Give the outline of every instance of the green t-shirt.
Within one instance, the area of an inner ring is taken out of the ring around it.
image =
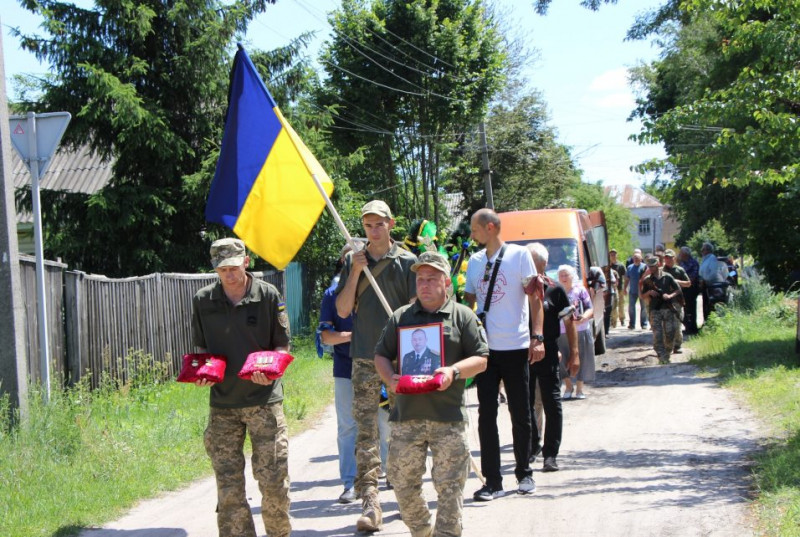
[[[443,323],[443,365],[448,366],[468,357],[475,356],[487,356],[489,352],[485,334],[479,327],[478,318],[472,310],[465,306],[448,299],[440,309],[434,312],[427,312],[416,301],[395,311],[388,321],[375,349],[375,353],[388,358],[394,362],[397,369],[398,353],[398,327],[421,325],[435,323]],[[421,394],[397,394],[390,418],[391,422],[418,419],[445,422],[467,421],[464,393],[466,380],[462,378],[453,383],[448,389]]]
[[[352,333],[350,348],[350,356],[354,358],[365,358],[370,360],[374,358],[376,344],[389,316],[372,286],[368,285],[362,294],[356,298],[357,306]],[[416,296],[416,275],[409,269],[418,259],[410,252],[402,248],[394,241],[384,258],[389,258],[389,264],[375,278],[392,311],[409,303],[412,298]],[[345,286],[350,272],[352,261],[352,251],[346,257],[336,291],[337,295]],[[374,260],[367,254],[369,270],[373,272],[380,260]],[[359,280],[365,279],[366,275],[362,273]]]
[[[686,271],[681,267],[677,265],[673,265],[673,267],[663,267],[663,271],[671,275],[677,281],[682,281],[686,282],[691,281]]]
[[[199,290],[193,298],[192,337],[194,346],[204,348],[211,353],[225,355],[227,359],[224,381],[211,387],[210,394],[210,406],[218,408],[244,408],[282,401],[283,397],[282,385],[279,379],[269,386],[263,386],[247,380],[240,379],[236,374],[242,369],[248,353],[290,346],[290,331],[285,306],[279,292],[273,285],[255,278],[248,273],[251,283],[250,291],[240,303],[234,306],[226,297],[219,281]]]

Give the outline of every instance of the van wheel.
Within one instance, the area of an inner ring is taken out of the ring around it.
[[[601,328],[595,339],[594,346],[595,356],[605,354],[606,350],[606,343],[604,330]]]

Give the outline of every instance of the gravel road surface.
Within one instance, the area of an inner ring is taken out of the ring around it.
[[[472,473],[465,489],[464,536],[606,536],[610,537],[693,536],[755,536],[750,513],[750,455],[759,448],[759,428],[748,410],[709,376],[699,376],[695,368],[685,363],[688,354],[674,355],[675,363],[660,367],[650,346],[650,332],[613,328],[607,354],[597,357],[598,380],[587,388],[587,400],[564,402],[565,426],[557,473],[541,473],[541,459],[533,467],[538,491],[529,497],[513,493],[488,503],[473,502],[471,494],[482,485]],[[293,536],[354,536],[360,504],[340,505],[336,500],[341,491],[337,467],[335,421],[331,407],[315,427],[290,439],[290,463]],[[139,504],[123,517],[100,528],[85,530],[80,537],[216,537],[214,478],[206,478],[178,491]],[[500,429],[505,488],[516,489],[508,412],[501,407]],[[399,515],[392,491],[382,491],[385,525],[379,536],[410,535]],[[469,389],[470,441],[476,461],[479,456],[477,433],[477,400],[474,391]],[[248,469],[248,491],[257,527],[263,536],[260,514],[260,495]],[[431,509],[435,509],[435,495],[428,476],[425,486]]]

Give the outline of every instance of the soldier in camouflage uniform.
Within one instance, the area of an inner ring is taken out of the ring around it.
[[[376,347],[375,366],[386,385],[394,392],[399,376],[395,373],[398,354],[398,327],[441,323],[444,337],[442,352],[443,365],[433,372],[443,374],[443,385],[436,391],[414,395],[397,394],[391,415],[392,429],[389,451],[389,471],[402,518],[414,537],[445,536],[460,536],[462,532],[463,491],[468,471],[469,451],[466,433],[465,380],[485,370],[489,351],[485,335],[475,314],[468,308],[448,298],[447,290],[451,283],[449,266],[445,256],[436,252],[423,252],[411,269],[416,273],[417,301],[396,310],[390,318]],[[431,515],[422,492],[422,483],[429,448],[433,457],[432,480],[437,493],[438,510],[435,525],[431,525]]]
[[[660,363],[669,363],[674,344],[676,324],[674,321],[677,314],[676,303],[680,301],[681,292],[680,287],[672,276],[661,269],[659,258],[652,257],[647,260],[648,270],[642,281],[642,290],[641,295],[647,304],[653,335],[653,345]]]
[[[415,278],[410,268],[417,258],[391,239],[390,232],[395,223],[388,205],[382,201],[374,200],[362,206],[362,223],[368,243],[365,249],[347,254],[336,292],[336,310],[341,318],[356,312],[351,339],[350,354],[352,358],[353,413],[358,429],[356,443],[356,471],[355,490],[362,499],[362,513],[356,525],[358,531],[371,532],[382,528],[382,513],[377,485],[380,470],[378,418],[381,380],[374,368],[375,345],[389,316],[363,272],[364,267],[368,267],[392,310],[411,302],[415,295]],[[390,472],[387,478],[394,482]]]
[[[684,304],[685,299],[684,295],[692,285],[689,277],[686,271],[679,265],[675,261],[676,256],[675,251],[671,249],[667,249],[665,253],[664,264],[663,270],[672,276],[681,288],[681,296],[676,298],[674,302],[676,313],[674,319],[675,325],[675,337],[673,343],[673,353],[682,353],[683,334]]]
[[[249,353],[264,350],[288,350],[290,342],[289,325],[284,303],[277,289],[268,283],[256,279],[245,270],[250,262],[242,240],[229,238],[216,241],[211,245],[211,263],[219,277],[219,281],[198,291],[193,300],[192,337],[197,350],[227,356],[227,365],[223,382],[216,384],[203,380],[197,382],[197,386],[210,386],[210,417],[204,436],[204,443],[215,473],[218,493],[217,518],[220,537],[256,537],[252,513],[245,494],[245,459],[243,451],[246,433],[250,435],[252,447],[252,469],[262,494],[261,513],[268,537],[283,537],[291,534],[288,465],[288,433],[282,405],[283,391],[280,380],[271,381],[261,372],[254,373],[251,382],[237,377]]]

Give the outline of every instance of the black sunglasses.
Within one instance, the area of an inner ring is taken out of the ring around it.
[[[487,262],[486,266],[485,267],[485,271],[483,276],[483,280],[484,282],[488,282],[490,278],[490,272],[493,266],[493,262]]]

